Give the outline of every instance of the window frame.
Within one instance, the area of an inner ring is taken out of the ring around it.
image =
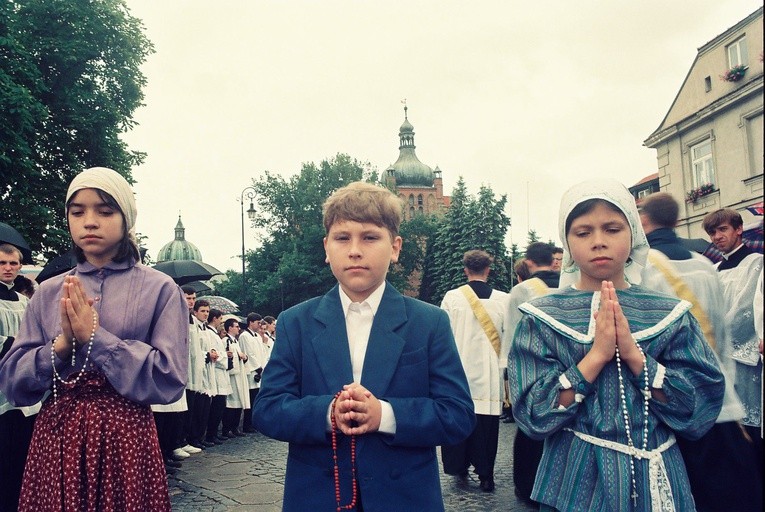
[[[748,49],[746,43],[746,35],[742,35],[730,44],[726,46],[726,55],[728,63],[728,69],[741,65],[741,66],[748,67],[748,54],[747,56]],[[735,60],[733,54],[735,51]]]
[[[714,160],[714,152],[713,137],[709,136],[696,141],[688,146],[689,152],[690,174],[692,189],[697,189],[703,185],[710,183],[717,189],[716,174],[716,168]],[[696,151],[704,146],[709,146],[709,153],[696,158]],[[707,175],[712,179],[704,180],[700,180],[702,173]],[[698,165],[700,164],[705,167],[698,173]],[[708,163],[708,169],[706,166]]]

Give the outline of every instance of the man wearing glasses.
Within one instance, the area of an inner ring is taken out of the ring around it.
[[[24,467],[33,429],[34,418],[40,408],[40,403],[30,407],[14,408],[1,391],[0,394],[0,511],[12,511],[17,509]],[[4,356],[10,348],[18,331],[28,301],[27,297],[13,290],[14,280],[21,270],[22,254],[18,248],[10,244],[2,243],[0,247],[0,359]]]

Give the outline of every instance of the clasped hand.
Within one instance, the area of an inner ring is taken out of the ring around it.
[[[334,414],[337,426],[344,435],[358,435],[378,431],[381,423],[382,409],[380,401],[368,390],[356,382],[344,386],[336,400]]]
[[[62,296],[60,300],[60,311],[62,336],[57,337],[55,351],[60,358],[68,357],[74,349],[83,346],[89,342],[92,333],[98,328],[98,319],[93,307],[94,299],[88,297],[80,280],[75,276],[66,276],[63,285]]]
[[[599,310],[595,314],[595,336],[592,350],[599,355],[604,363],[612,360],[618,347],[621,359],[636,376],[643,370],[643,355],[639,349],[631,333],[629,324],[619,303],[615,288],[612,281],[603,281],[602,284]]]

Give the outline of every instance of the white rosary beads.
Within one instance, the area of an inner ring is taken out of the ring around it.
[[[54,338],[51,347],[51,361],[53,373],[53,386],[54,404],[57,399],[57,381],[58,381],[65,385],[73,386],[78,382],[85,371],[87,366],[97,328],[97,321],[98,317],[94,308],[93,310],[93,324],[92,331],[88,340],[85,358],[82,366],[76,378],[72,381],[67,381],[63,380],[56,370],[55,361],[55,342],[56,338]],[[73,346],[72,353],[71,363],[73,367],[76,363],[75,350]],[[76,338],[72,338],[72,344],[76,343]]]
[[[628,445],[632,452],[629,459],[631,476],[633,505],[637,506],[637,497],[638,499],[634,462],[636,450],[632,439],[629,415],[626,399],[626,395],[622,371],[620,354],[618,344],[615,348],[620,398]],[[648,441],[648,417],[649,401],[651,396],[648,377],[647,361],[644,353],[640,346],[635,342],[637,347],[643,358],[644,389],[642,393],[644,401],[643,412],[643,434],[642,451],[646,452]]]

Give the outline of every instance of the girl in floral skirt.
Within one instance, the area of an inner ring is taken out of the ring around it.
[[[136,207],[131,188],[123,177],[108,168],[89,168],[74,178],[66,195],[66,215],[79,264],[72,271],[45,281],[31,300],[14,346],[0,363],[0,387],[13,404],[30,405],[47,396],[36,422],[24,475],[19,510],[39,512],[56,511],[170,511],[165,469],[149,404],[168,404],[182,396],[187,376],[187,309],[180,288],[167,276],[141,264],[134,234]]]

